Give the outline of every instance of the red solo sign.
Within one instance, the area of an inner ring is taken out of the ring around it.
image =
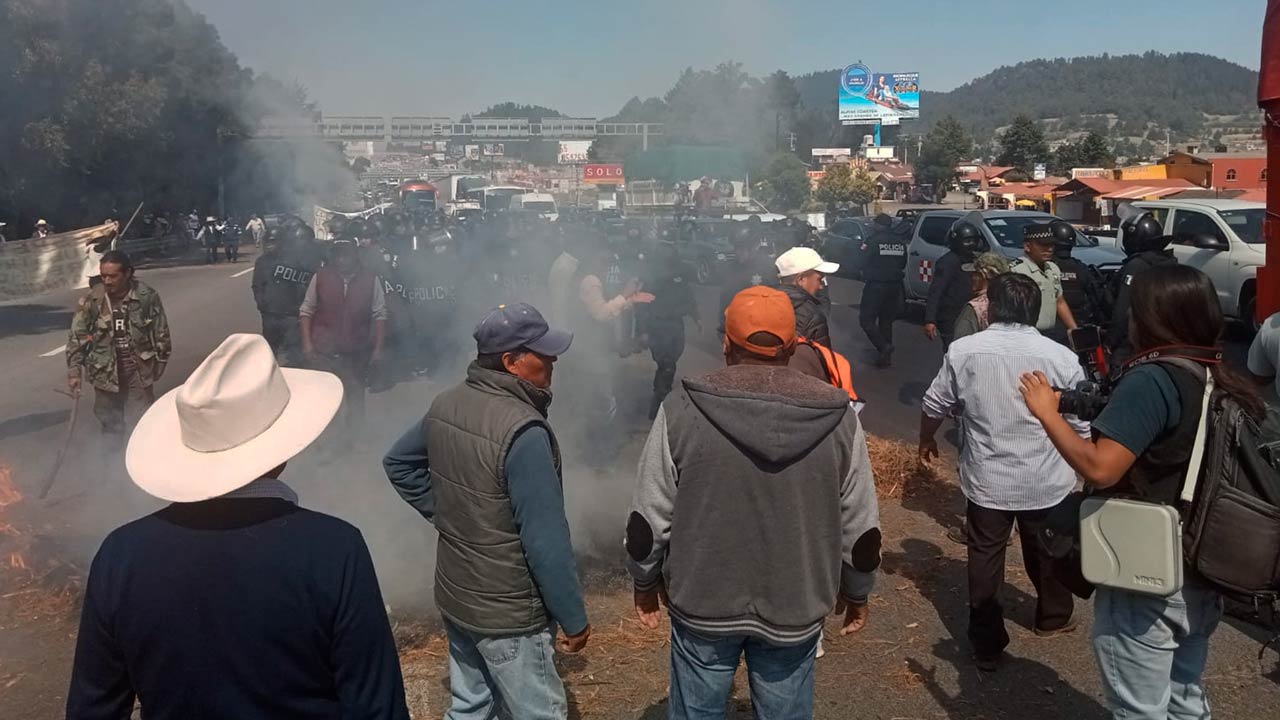
[[[624,184],[623,164],[585,164],[583,171],[583,182],[598,184]]]

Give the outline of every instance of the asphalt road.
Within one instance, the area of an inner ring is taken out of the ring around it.
[[[1016,629],[1015,664],[993,680],[971,670],[963,643],[963,549],[942,540],[943,527],[958,523],[958,489],[950,485],[881,506],[886,525],[886,558],[874,631],[852,644],[834,638],[821,676],[826,702],[817,717],[1100,717],[1095,669],[1083,635],[1049,646]],[[0,507],[0,522],[20,520],[73,562],[84,562],[111,529],[160,506],[127,481],[121,456],[101,446],[89,396],[81,400],[81,416],[70,456],[47,503],[32,498],[63,440],[71,401],[53,390],[66,383],[62,347],[79,291],[56,293],[0,306],[0,367],[5,367],[0,403],[0,464],[12,468],[14,483],[29,497],[18,506]],[[285,476],[308,507],[334,514],[358,525],[372,549],[382,590],[396,617],[415,617],[429,595],[435,532],[390,490],[378,462],[385,448],[423,413],[435,392],[460,378],[460,368],[432,380],[418,379],[369,398],[369,426],[353,432],[337,428],[290,464]],[[575,417],[553,405],[552,421],[566,446],[566,501],[575,543],[587,568],[596,563],[616,573],[622,528],[633,482],[633,462],[648,425],[645,415],[653,366],[646,354],[624,359],[623,419],[630,441],[613,473],[589,473],[576,466],[572,455]],[[163,393],[182,381],[228,334],[260,329],[250,290],[251,258],[238,264],[140,270],[139,277],[160,291],[172,326],[175,354],[158,389]],[[911,441],[917,433],[919,399],[940,363],[941,345],[926,340],[911,312],[897,323],[895,367],[881,371],[870,366],[870,347],[857,325],[858,283],[832,281],[834,344],[854,362],[856,388],[869,403],[861,416],[870,433]],[[1253,659],[1263,631],[1234,623],[1217,634],[1209,673],[1218,707],[1228,717],[1272,717],[1280,705],[1275,676]],[[42,684],[26,689],[30,713],[0,711],[5,717],[46,717],[65,687],[71,645],[64,630],[55,640],[23,624],[0,634],[0,653]],[[698,289],[703,333],[693,333],[679,368],[684,375],[704,372],[720,365],[720,342],[714,333],[718,291],[710,287]],[[665,648],[656,648],[646,660],[655,701],[665,695]],[[1009,562],[1015,616],[1029,616],[1029,601],[1015,560]],[[849,671],[869,672],[877,687],[868,691],[848,691]],[[575,378],[563,371],[554,379],[560,395],[572,394]],[[625,593],[592,602],[624,604]],[[438,672],[429,685],[432,695],[439,692]],[[350,450],[333,441],[350,438]],[[1231,345],[1237,357],[1244,345]]]

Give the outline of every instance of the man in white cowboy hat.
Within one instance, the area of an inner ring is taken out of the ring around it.
[[[478,353],[463,383],[438,395],[422,423],[417,423],[391,448],[383,464],[396,491],[439,530],[434,593],[448,633],[452,706],[447,719],[496,717],[495,709],[504,706],[515,720],[567,717],[566,693],[552,661],[554,643],[562,652],[577,653],[584,648],[591,633],[565,516],[558,444],[547,420],[553,364],[569,349],[573,334],[552,329],[534,307],[520,302],[491,310],[474,330]],[[559,627],[565,636],[555,643]]]
[[[268,343],[259,335],[231,335],[193,373],[185,384],[161,397],[142,418],[130,439],[125,459],[131,478],[143,491],[173,504],[110,533],[95,557],[88,577],[66,717],[129,719],[137,698],[147,718],[326,718],[349,717],[408,720],[397,653],[369,552],[359,531],[341,520],[297,507],[297,495],[279,479],[288,461],[312,443],[332,420],[342,399],[342,383],[330,373],[278,367]]]

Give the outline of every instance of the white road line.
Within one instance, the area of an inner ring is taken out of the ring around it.
[[[57,355],[65,353],[66,349],[66,345],[65,344],[48,352],[41,354],[40,357],[44,358],[53,357]]]
[[[233,278],[237,278],[247,274],[253,272],[254,268],[250,267],[246,269],[236,273],[231,276]]]

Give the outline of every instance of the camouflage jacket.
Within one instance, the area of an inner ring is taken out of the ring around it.
[[[83,370],[85,383],[104,391],[119,392],[120,386],[116,353],[112,335],[111,316],[103,286],[99,285],[80,300],[72,322],[66,350],[69,375],[78,376]],[[147,285],[136,281],[125,300],[129,325],[130,343],[142,385],[151,386],[162,375],[172,349],[169,327],[159,294]]]

